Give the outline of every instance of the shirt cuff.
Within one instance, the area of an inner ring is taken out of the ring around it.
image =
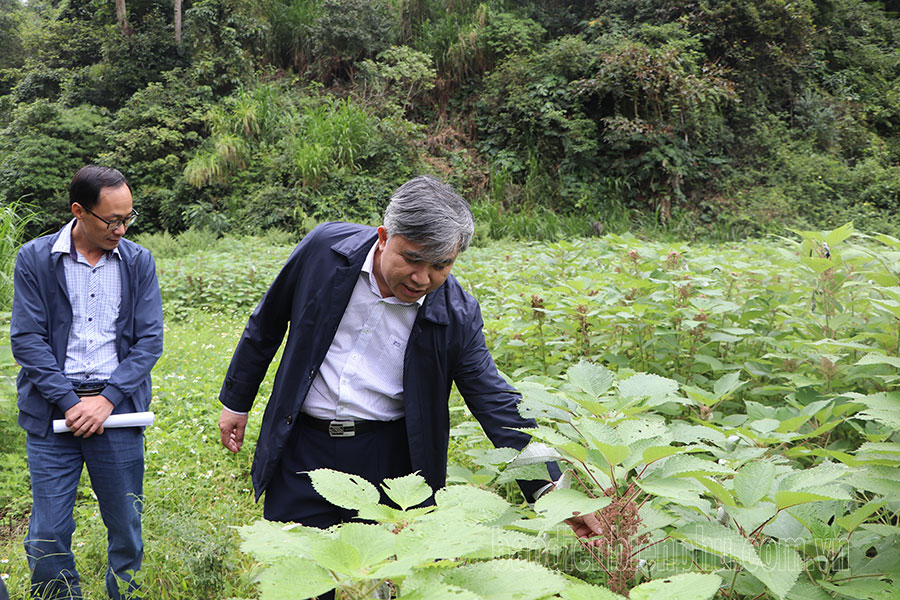
[[[245,416],[249,414],[248,412],[242,412],[233,410],[224,405],[223,404],[223,409],[232,414]]]
[[[555,489],[555,483],[549,483],[544,486],[535,492],[533,496],[533,503],[540,499],[543,495],[552,489]]]

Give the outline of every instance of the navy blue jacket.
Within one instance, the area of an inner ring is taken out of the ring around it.
[[[50,254],[58,232],[29,241],[19,250],[14,273],[14,294],[10,333],[12,352],[21,369],[17,377],[19,425],[30,433],[43,437],[49,433],[52,419],[58,418],[80,401],[64,372],[67,343],[73,317],[60,253]],[[163,350],[163,322],[161,296],[151,252],[123,238],[119,243],[122,295],[116,327],[116,344],[119,363],[102,394],[115,406],[113,414],[147,410],[151,397],[150,372]]]
[[[302,404],[332,342],[367,255],[377,237],[376,228],[344,223],[328,223],[315,228],[295,249],[250,318],[235,351],[220,394],[222,404],[233,411],[249,412],[268,367],[290,325],[287,341],[262,422],[253,465],[252,476],[257,498],[267,486],[276,470],[292,427],[297,424]],[[528,434],[511,428],[534,427],[534,423],[521,417],[516,407],[520,397],[498,373],[482,334],[483,323],[478,302],[450,275],[441,287],[428,294],[416,317],[405,352],[403,382],[405,415],[412,465],[435,490],[445,486],[450,422],[448,401],[453,382],[495,446],[521,449],[531,440]],[[528,497],[547,482],[520,482]]]

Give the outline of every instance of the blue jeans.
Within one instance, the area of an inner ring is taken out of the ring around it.
[[[140,569],[143,553],[141,530],[142,490],[144,469],[143,446],[143,431],[139,428],[111,428],[85,439],[69,433],[59,434],[50,433],[45,439],[28,433],[26,444],[32,487],[33,505],[25,547],[32,578],[31,594],[35,598],[82,598],[79,579],[71,549],[71,541],[75,526],[73,512],[78,484],[83,466],[87,465],[92,487],[98,499],[101,516],[107,529],[108,547],[108,568],[106,574],[106,585],[110,598],[117,600],[124,597],[133,598],[137,588],[131,577]],[[119,581],[125,582],[127,597],[119,593]]]

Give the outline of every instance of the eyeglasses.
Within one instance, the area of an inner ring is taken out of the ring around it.
[[[111,231],[116,229],[121,226],[125,226],[126,228],[133,224],[138,216],[137,210],[132,209],[131,213],[124,219],[119,219],[110,221],[101,217],[86,207],[82,206],[87,212],[106,224],[107,230]]]

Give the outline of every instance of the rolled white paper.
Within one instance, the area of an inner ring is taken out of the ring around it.
[[[146,427],[153,423],[155,416],[153,412],[138,412],[134,413],[114,414],[108,417],[104,423],[104,428],[129,427]],[[65,419],[53,420],[53,429],[54,433],[63,433],[71,430],[66,426]]]

